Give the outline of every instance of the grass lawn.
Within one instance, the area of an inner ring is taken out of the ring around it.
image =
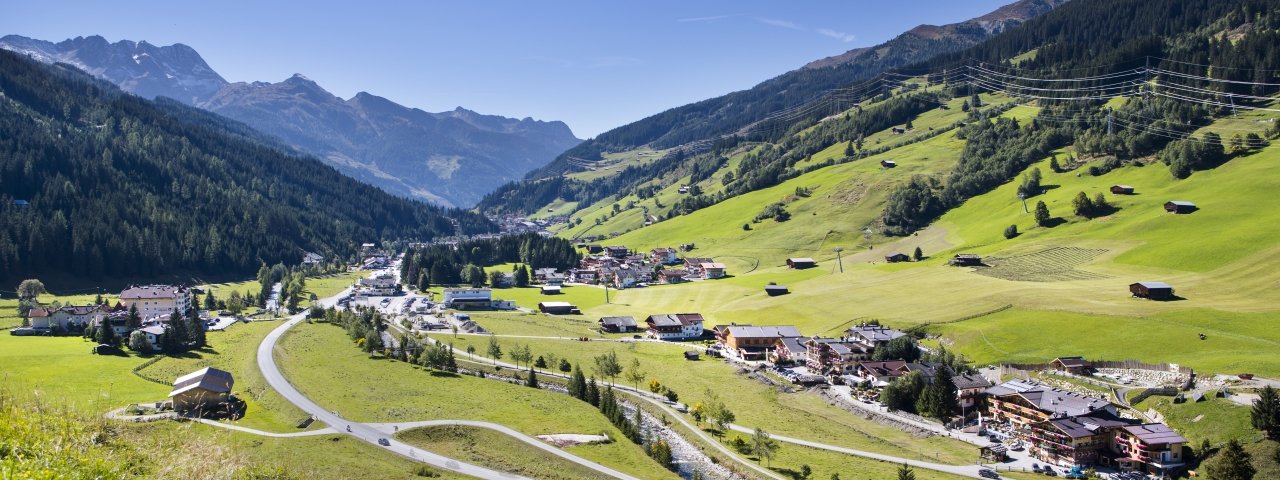
[[[226,330],[208,332],[207,337],[210,347],[181,357],[165,357],[143,369],[139,373],[153,379],[170,382],[180,376],[205,367],[214,367],[231,372],[235,380],[235,392],[247,405],[245,417],[233,423],[250,428],[283,433],[297,431],[296,425],[308,415],[286,401],[264,381],[256,361],[257,347],[269,332],[280,325],[280,321],[259,321],[248,323],[237,323]]]
[[[354,346],[340,327],[323,324],[301,324],[290,331],[282,340],[276,354],[285,373],[296,387],[320,404],[356,421],[381,422],[441,419],[461,419],[491,421],[505,425],[530,435],[565,433],[607,434],[612,438],[621,438],[622,434],[594,409],[584,403],[567,401],[563,395],[474,377],[430,373],[420,367],[396,361],[371,359]],[[607,445],[583,446],[576,454],[621,471],[648,477],[661,468],[652,462],[639,446],[626,442],[616,442]]]
[[[303,297],[299,303],[303,308],[311,305],[310,295],[313,294],[322,299],[335,295],[353,284],[359,279],[367,275],[367,272],[355,271],[357,272],[345,272],[325,275],[317,277],[310,277],[305,280],[305,287]]]
[[[1214,445],[1219,445],[1233,438],[1247,444],[1261,439],[1261,434],[1250,425],[1250,408],[1236,404],[1228,400],[1216,398],[1209,398],[1201,402],[1187,402],[1180,404],[1173,404],[1173,397],[1159,396],[1152,395],[1134,406],[1142,411],[1153,408],[1165,417],[1165,422],[1189,441],[1188,445],[1198,450],[1202,441],[1207,439]]]
[[[478,427],[449,425],[411,429],[399,432],[396,437],[400,440],[426,450],[463,461],[531,478],[544,479],[597,479],[612,478],[588,468],[572,463],[541,450],[535,449],[520,441],[498,432]]]
[[[624,366],[629,366],[632,359],[638,359],[648,378],[656,379],[678,392],[681,401],[692,405],[703,399],[707,388],[715,389],[736,415],[738,424],[750,427],[759,426],[770,432],[837,445],[924,460],[934,460],[937,454],[943,463],[965,464],[973,460],[974,451],[968,444],[936,437],[919,439],[899,430],[869,421],[829,405],[818,396],[804,393],[784,393],[738,374],[727,364],[709,360],[689,362],[682,359],[683,346],[656,342],[623,343],[600,341],[583,342],[571,340],[499,339],[504,351],[509,352],[515,346],[528,344],[535,356],[551,352],[590,371],[595,356],[614,350]],[[439,335],[445,342],[454,341],[456,349],[465,350],[467,345],[473,345],[479,354],[486,352],[490,337],[462,336],[453,341],[448,335]]]
[[[556,316],[537,313],[509,312],[492,313],[486,312],[473,312],[469,314],[474,322],[493,333],[508,335],[571,337],[606,337],[597,331],[598,322],[583,316],[573,315]],[[610,335],[616,337],[621,335]]]
[[[80,411],[101,413],[133,403],[164,399],[170,390],[170,386],[153,383],[132,374],[130,370],[146,362],[146,358],[133,355],[112,356],[90,354],[93,343],[80,337],[17,337],[0,331],[0,387],[16,393],[37,393],[41,398],[54,399]]]

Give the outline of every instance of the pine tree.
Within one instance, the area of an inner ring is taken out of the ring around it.
[[[1034,215],[1037,225],[1043,226],[1047,226],[1051,218],[1051,215],[1046,205],[1043,201],[1039,201],[1036,206]]]
[[[913,256],[914,261],[921,261],[924,257],[923,253],[921,248],[917,246],[914,251]]]
[[[1251,413],[1251,422],[1253,427],[1263,432],[1269,439],[1280,440],[1280,395],[1273,386],[1267,385],[1259,393],[1259,398],[1254,401]]]
[[[171,313],[166,331],[174,336],[173,341],[176,345],[176,349],[174,353],[181,350],[185,350],[185,346],[190,335],[187,329],[185,320],[181,314],[175,308]]]
[[[199,316],[198,311],[194,306],[188,309],[186,323],[188,338],[194,348],[204,348],[207,344],[206,328]]]
[[[915,480],[916,477],[913,471],[909,466],[904,463],[900,467],[897,472],[897,480]]]
[[[585,400],[594,406],[600,406],[601,393],[595,378],[594,375],[588,382],[585,390],[586,394]]]
[[[538,380],[534,368],[529,368],[525,385],[532,388],[539,388]]]
[[[142,327],[142,320],[138,311],[136,304],[132,304],[129,308],[125,326],[126,329],[132,331]]]
[[[97,340],[99,344],[112,345],[112,346],[117,345],[118,339],[115,333],[115,329],[107,319],[104,318],[97,332]]]
[[[1251,455],[1245,451],[1237,439],[1230,439],[1224,449],[1211,460],[1206,467],[1209,480],[1252,480],[1257,470],[1251,465]]]

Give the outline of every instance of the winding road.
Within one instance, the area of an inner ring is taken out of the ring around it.
[[[257,353],[257,362],[262,373],[269,385],[282,395],[285,399],[316,419],[335,429],[349,428],[348,435],[378,446],[380,440],[389,443],[382,446],[392,453],[442,469],[457,473],[485,479],[518,479],[524,477],[471,464],[422,450],[397,440],[385,430],[390,425],[393,431],[400,425],[460,425],[487,428],[502,432],[566,460],[616,478],[627,480],[638,480],[631,476],[567,453],[545,444],[538,440],[499,424],[461,420],[439,420],[402,424],[368,424],[353,422],[342,417],[335,412],[325,409],[304,395],[288,382],[276,363],[273,354],[279,340],[291,328],[306,319],[307,311],[294,316],[268,334],[259,346]],[[321,306],[332,306],[338,298],[348,292],[344,292],[316,303]]]

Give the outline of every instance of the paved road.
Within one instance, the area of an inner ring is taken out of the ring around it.
[[[518,479],[524,477],[463,462],[419,449],[394,439],[387,430],[394,432],[396,426],[411,425],[463,425],[487,428],[502,432],[566,460],[613,477],[625,480],[639,480],[634,477],[573,455],[504,426],[495,423],[458,420],[444,420],[416,422],[405,424],[365,424],[348,421],[337,414],[321,407],[305,396],[289,383],[275,363],[273,352],[278,341],[288,329],[305,320],[306,311],[294,316],[266,336],[257,351],[257,362],[268,383],[288,401],[333,428],[349,428],[349,434],[359,439],[376,445],[380,439],[385,439],[390,445],[385,447],[393,453],[461,474],[488,479]],[[338,298],[347,294],[348,290],[316,303],[321,306],[332,306]],[[245,432],[251,429],[234,428]]]

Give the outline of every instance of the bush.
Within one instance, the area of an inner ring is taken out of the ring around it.
[[[1010,225],[1004,230],[1003,234],[1006,239],[1012,239],[1018,235],[1018,230],[1016,225]]]

